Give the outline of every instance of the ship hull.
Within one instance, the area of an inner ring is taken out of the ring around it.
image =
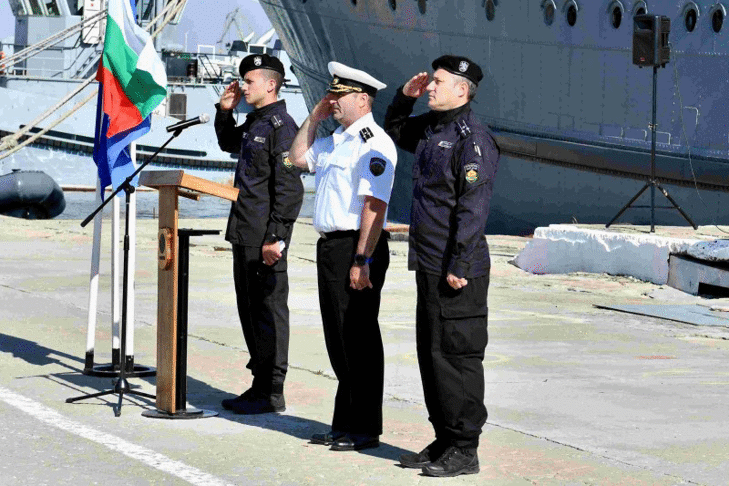
[[[341,1],[261,0],[261,4],[278,33],[290,57],[310,109],[323,96],[328,80],[327,63],[333,59],[369,72],[389,85],[374,102],[375,119],[381,122],[396,89],[417,72],[429,70],[431,60],[446,52],[467,55],[482,66],[485,76],[472,107],[478,116],[494,130],[502,155],[487,232],[527,233],[539,226],[564,222],[607,223],[645,185],[651,174],[652,69],[640,69],[632,63],[632,16],[644,3],[609,0],[581,4],[570,13],[571,1],[559,2],[551,24],[546,24],[546,7],[552,2],[433,1],[403,2],[373,0]],[[722,108],[727,100],[729,61],[726,37],[711,31],[709,6],[693,33],[683,27],[684,7],[665,1],[650,4],[655,13],[670,16],[674,29],[670,39],[673,51],[666,69],[658,69],[657,90],[656,176],[663,187],[698,224],[729,223],[729,213],[719,202],[729,187],[728,140],[729,111]],[[412,155],[400,152],[389,217],[406,223],[409,219]],[[642,224],[650,221],[650,211],[644,207],[627,210],[617,222]],[[656,224],[688,224],[676,209],[657,209]],[[673,206],[657,191],[654,206]],[[651,205],[649,190],[634,205]],[[615,9],[622,10],[622,24],[615,28]],[[428,109],[422,101],[417,102],[415,114]],[[568,14],[576,12],[573,26]]]

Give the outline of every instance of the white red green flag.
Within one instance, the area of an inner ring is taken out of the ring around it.
[[[167,79],[164,66],[155,49],[150,35],[135,23],[134,0],[108,0],[108,12],[103,52],[96,78],[100,83],[99,102],[94,159],[98,166],[102,187],[111,184],[116,188],[135,169],[128,152],[128,144],[150,131],[150,114],[166,96]]]

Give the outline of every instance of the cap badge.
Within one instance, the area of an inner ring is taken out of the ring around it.
[[[384,173],[386,166],[386,162],[383,158],[373,157],[370,162],[370,169],[371,173],[375,176],[379,176]]]
[[[458,68],[461,73],[466,72],[469,66],[469,63],[465,61],[461,61]]]
[[[258,56],[254,58],[254,65],[259,66],[263,65],[262,64],[262,58],[259,56]]]
[[[337,85],[335,84],[339,84],[339,78],[335,76],[332,81],[332,84]]]

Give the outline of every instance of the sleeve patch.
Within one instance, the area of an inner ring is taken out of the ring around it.
[[[479,177],[479,164],[475,163],[471,163],[464,166],[465,176],[466,181],[471,184],[477,182]]]
[[[373,157],[370,161],[369,167],[371,173],[375,176],[379,176],[384,173],[385,169],[386,169],[387,163],[384,159],[377,157]]]

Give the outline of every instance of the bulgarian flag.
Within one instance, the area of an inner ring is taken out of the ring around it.
[[[130,143],[148,132],[151,125],[151,113],[166,96],[167,79],[164,66],[155,49],[149,34],[135,23],[134,0],[108,0],[108,11],[104,47],[96,79],[100,82],[99,89],[94,157],[97,165],[102,188],[111,184],[115,189],[136,169],[131,159],[128,147]]]

